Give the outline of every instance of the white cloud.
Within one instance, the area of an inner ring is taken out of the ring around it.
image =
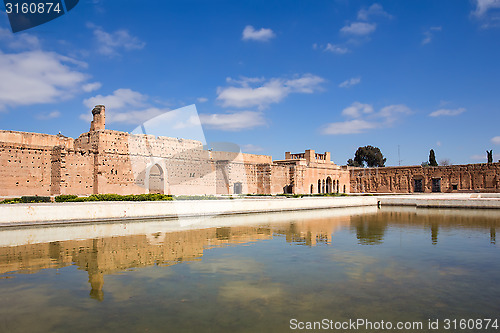
[[[342,46],[329,43],[328,43],[324,49],[324,51],[328,51],[337,54],[345,54],[349,52],[349,49],[345,47]]]
[[[344,26],[340,31],[347,34],[357,35],[359,36],[366,35],[370,34],[374,32],[376,28],[376,24],[374,23],[360,22],[354,22],[349,25]]]
[[[38,50],[11,54],[4,53],[0,52],[0,109],[10,106],[27,105],[42,103],[51,103],[69,98],[81,89],[81,85],[87,80],[89,76],[69,66],[75,64],[80,66],[84,64],[75,60],[58,54],[53,52],[46,52]]]
[[[354,120],[346,121],[342,122],[330,123],[322,130],[322,134],[331,135],[354,134],[361,133],[368,129],[372,129],[378,126],[376,123],[366,121],[364,120],[356,119]]]
[[[192,115],[186,120],[180,120],[173,124],[173,128],[176,129],[183,129],[197,127],[201,128],[201,121],[199,116]]]
[[[114,112],[111,110],[106,112],[106,120],[110,123],[142,124],[148,120],[165,113],[169,111],[169,109],[162,109],[154,107],[150,107],[152,108],[148,108],[141,110],[136,110],[124,112]]]
[[[118,30],[111,33],[106,32],[102,28],[91,23],[87,23],[87,28],[93,29],[93,33],[97,40],[98,45],[97,52],[109,56],[115,56],[119,54],[118,51],[122,49],[129,51],[134,50],[143,49],[146,43],[134,36],[130,35],[128,31],[124,29]]]
[[[241,147],[243,152],[259,152],[264,150],[264,148],[253,144],[246,144]]]
[[[495,136],[497,137],[493,137],[491,140],[492,143],[496,145],[500,145],[500,136]]]
[[[422,45],[425,45],[431,42],[434,36],[434,32],[437,31],[441,31],[443,27],[439,26],[434,26],[436,27],[431,27],[426,31],[424,33],[424,38],[422,41]]]
[[[94,83],[89,83],[82,86],[83,91],[87,92],[91,92],[100,89],[102,85],[100,82],[92,82]]]
[[[339,122],[329,123],[321,129],[321,134],[332,135],[338,135],[363,133],[370,129],[385,128],[390,127],[402,116],[411,114],[411,110],[407,106],[402,104],[396,105],[391,105],[384,107],[378,112],[374,112],[373,106],[369,104],[364,104],[357,102],[355,102],[341,112],[344,117],[354,118],[356,119]]]
[[[117,89],[110,95],[105,96],[101,95],[94,96],[84,100],[83,103],[87,108],[92,109],[96,105],[104,105],[108,108],[117,110],[122,108],[131,107],[137,107],[144,106],[147,99],[147,96],[135,91],[128,89]]]
[[[12,49],[23,50],[29,50],[40,49],[41,44],[39,39],[37,37],[27,33],[19,33],[13,34],[9,29],[0,28],[0,41],[5,42],[8,47]]]
[[[152,107],[140,110],[122,111],[118,111],[112,108],[108,108],[108,105],[104,104],[106,107],[106,122],[111,123],[138,124],[142,124],[148,120],[160,115],[164,114],[171,110],[167,109],[163,109]],[[85,113],[80,115],[80,119],[89,122],[92,120],[92,116],[90,112]]]
[[[41,113],[36,116],[37,119],[42,120],[47,120],[54,119],[60,117],[61,114],[58,110],[47,113]]]
[[[432,117],[447,116],[456,116],[461,114],[465,112],[467,110],[464,108],[460,108],[456,109],[440,109],[433,112],[428,115]]]
[[[263,79],[249,78],[245,78],[241,81],[237,81],[230,79],[226,80],[230,83],[236,83],[241,86],[220,87],[216,90],[218,95],[217,99],[221,102],[223,107],[235,107],[240,108],[257,106],[262,109],[273,103],[278,103],[291,93],[312,93],[320,89],[320,84],[325,81],[323,78],[310,74],[306,74],[293,79],[273,78],[267,81]],[[261,84],[255,88],[250,86],[257,83]]]
[[[274,32],[270,29],[262,28],[259,30],[255,30],[254,26],[248,25],[244,28],[244,29],[242,33],[242,40],[266,41],[268,41],[273,38],[275,37],[275,36]]]
[[[369,104],[363,104],[358,102],[354,102],[352,105],[346,108],[342,111],[342,115],[348,117],[354,118],[358,118],[362,116],[364,114],[369,114],[374,112],[373,106]]]
[[[397,104],[399,105],[390,105],[383,108],[375,115],[378,117],[383,118],[386,125],[389,125],[396,121],[401,115],[407,115],[411,114],[411,112],[410,108],[405,105],[401,104]]]
[[[202,124],[210,128],[226,131],[236,131],[253,128],[259,126],[263,126],[267,124],[261,112],[249,111],[242,111],[238,112],[223,114],[200,114],[200,119]]]
[[[339,87],[342,88],[348,88],[358,84],[361,82],[361,78],[359,77],[355,78],[351,78],[339,84]]]
[[[379,4],[376,3],[367,8],[362,8],[362,9],[358,11],[358,15],[357,16],[358,20],[362,20],[365,21],[369,19],[370,17],[377,16],[381,17],[392,18],[392,15],[391,15],[383,10],[383,7]]]
[[[478,17],[485,15],[486,13],[492,9],[495,9],[500,8],[500,0],[475,0],[476,4],[476,9],[471,13],[474,15]]]
[[[197,97],[197,101],[200,103],[204,103],[208,101],[208,98],[203,97],[199,97],[198,99]]]
[[[500,26],[500,0],[475,0],[476,5],[476,9],[470,13],[471,15],[478,20],[481,24],[481,28],[494,28]]]

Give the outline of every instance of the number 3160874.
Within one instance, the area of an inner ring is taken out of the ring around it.
[[[13,13],[16,14],[22,13],[25,14],[48,14],[52,12],[60,13],[61,11],[59,2],[55,4],[47,2],[48,3],[6,3],[6,13],[9,14]]]

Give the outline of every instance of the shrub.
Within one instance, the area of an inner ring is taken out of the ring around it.
[[[20,198],[20,202],[25,203],[32,203],[47,202],[51,202],[51,198],[47,196],[23,196]]]
[[[55,202],[61,202],[70,201],[70,200],[78,198],[78,196],[76,195],[60,195],[55,197]]]
[[[127,195],[109,194],[94,194],[87,197],[79,197],[75,195],[61,195],[56,197],[55,200],[57,202],[80,202],[103,201],[165,201],[172,200],[172,196],[163,194],[157,194],[152,193],[152,194]]]
[[[19,198],[11,198],[9,199],[4,199],[4,200],[0,202],[0,204],[8,204],[21,203],[21,199]]]

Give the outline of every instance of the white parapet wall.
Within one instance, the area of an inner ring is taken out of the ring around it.
[[[459,208],[482,209],[500,209],[500,194],[469,194],[434,194],[412,195],[401,195],[381,196],[377,197],[380,202],[381,206],[413,206],[419,208]]]
[[[376,206],[378,202],[377,196],[358,196],[355,197],[290,198],[256,199],[210,200],[192,200],[141,202],[94,202],[60,203],[16,204],[8,204],[0,205],[0,226],[12,226],[78,222],[123,220],[132,219],[189,217],[198,216],[212,216],[230,214],[237,214],[288,211],[350,207]]]

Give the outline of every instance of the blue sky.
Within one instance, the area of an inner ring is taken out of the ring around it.
[[[237,143],[244,152],[272,155],[274,159],[283,159],[285,151],[302,152],[306,149],[332,152],[333,161],[343,166],[359,146],[376,145],[388,159],[386,165],[399,165],[398,146],[402,165],[418,164],[427,160],[430,148],[435,150],[438,161],[447,159],[454,164],[485,162],[487,149],[493,149],[495,161],[500,158],[500,0],[448,1],[256,1],[100,1],[81,0],[74,9],[56,20],[16,34],[11,32],[4,7],[0,16],[0,129],[76,136],[89,130],[89,113],[95,104],[106,104],[107,128],[129,132],[145,121],[168,111],[195,103],[208,141]]]

